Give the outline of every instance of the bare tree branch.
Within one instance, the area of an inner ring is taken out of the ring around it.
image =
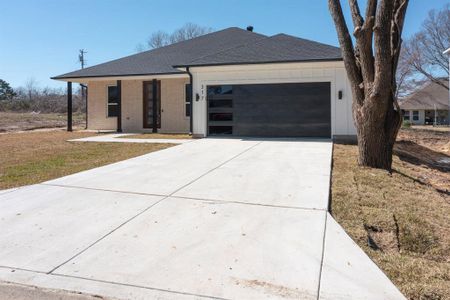
[[[360,84],[363,82],[359,67],[357,65],[353,45],[345,20],[342,10],[341,5],[339,0],[328,0],[329,8],[335,24],[337,30],[339,42],[341,46],[342,54],[348,75],[353,83],[352,89],[358,101],[363,101],[363,93]]]
[[[391,170],[393,146],[402,121],[400,108],[396,98],[397,94],[396,77],[397,63],[401,47],[401,37],[408,0],[367,0],[365,20],[361,15],[357,0],[349,0],[351,14],[354,26],[355,48],[349,35],[339,0],[329,0],[329,9],[335,24],[349,81],[352,87],[353,96],[352,111],[357,131],[359,155],[358,160],[360,165]],[[410,70],[405,68],[402,81]]]
[[[401,52],[402,57],[401,60],[402,63],[406,62],[410,65],[411,69],[404,81],[412,81],[418,78],[427,79],[449,90],[449,87],[441,80],[441,77],[448,77],[449,73],[448,57],[442,53],[450,46],[450,4],[447,4],[441,11],[430,11],[428,17],[423,24],[421,30],[411,38],[405,42],[403,48],[406,50]]]

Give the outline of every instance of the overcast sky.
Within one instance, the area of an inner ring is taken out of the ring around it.
[[[0,0],[1,15],[0,20],[0,78],[9,82],[13,87],[22,86],[29,77],[35,78],[40,86],[64,87],[64,83],[49,79],[49,77],[79,69],[78,49],[87,49],[87,65],[90,66],[135,53],[137,44],[144,43],[151,33],[158,30],[170,32],[188,22],[210,27],[216,30],[234,26],[244,28],[248,25],[253,25],[256,32],[268,35],[285,33],[338,46],[336,34],[327,6],[327,0],[155,0],[151,1],[135,0]],[[405,38],[417,31],[431,9],[441,9],[449,0],[410,0],[404,33]],[[348,11],[347,0],[343,0],[344,9]],[[361,4],[367,0],[360,0]]]

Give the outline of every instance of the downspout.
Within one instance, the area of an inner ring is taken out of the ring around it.
[[[191,92],[190,103],[190,135],[193,135],[193,107],[194,93],[193,80],[193,76],[191,72],[190,71],[189,67],[186,67],[186,72],[188,73],[190,81]]]

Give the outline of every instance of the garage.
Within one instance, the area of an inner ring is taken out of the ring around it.
[[[330,82],[311,82],[306,83],[247,84],[227,85],[208,85],[207,93],[208,135],[212,136],[219,135],[270,137],[331,137],[331,89]]]

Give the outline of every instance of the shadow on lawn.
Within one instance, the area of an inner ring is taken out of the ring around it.
[[[437,170],[443,172],[450,172],[450,156],[447,155],[441,152],[438,152],[423,146],[411,141],[398,141],[395,145],[394,149],[394,153],[403,161],[419,166],[424,165],[431,169]]]
[[[411,141],[398,141],[395,145],[394,149],[394,153],[398,156],[400,160],[418,166],[424,166],[434,171],[446,173],[450,172],[450,156],[423,146]],[[406,177],[407,177],[417,183],[424,185],[429,185],[428,183],[423,181],[418,178],[412,177],[398,170],[393,171]],[[447,189],[442,189],[434,187],[439,193],[446,195],[450,195],[450,191]]]

